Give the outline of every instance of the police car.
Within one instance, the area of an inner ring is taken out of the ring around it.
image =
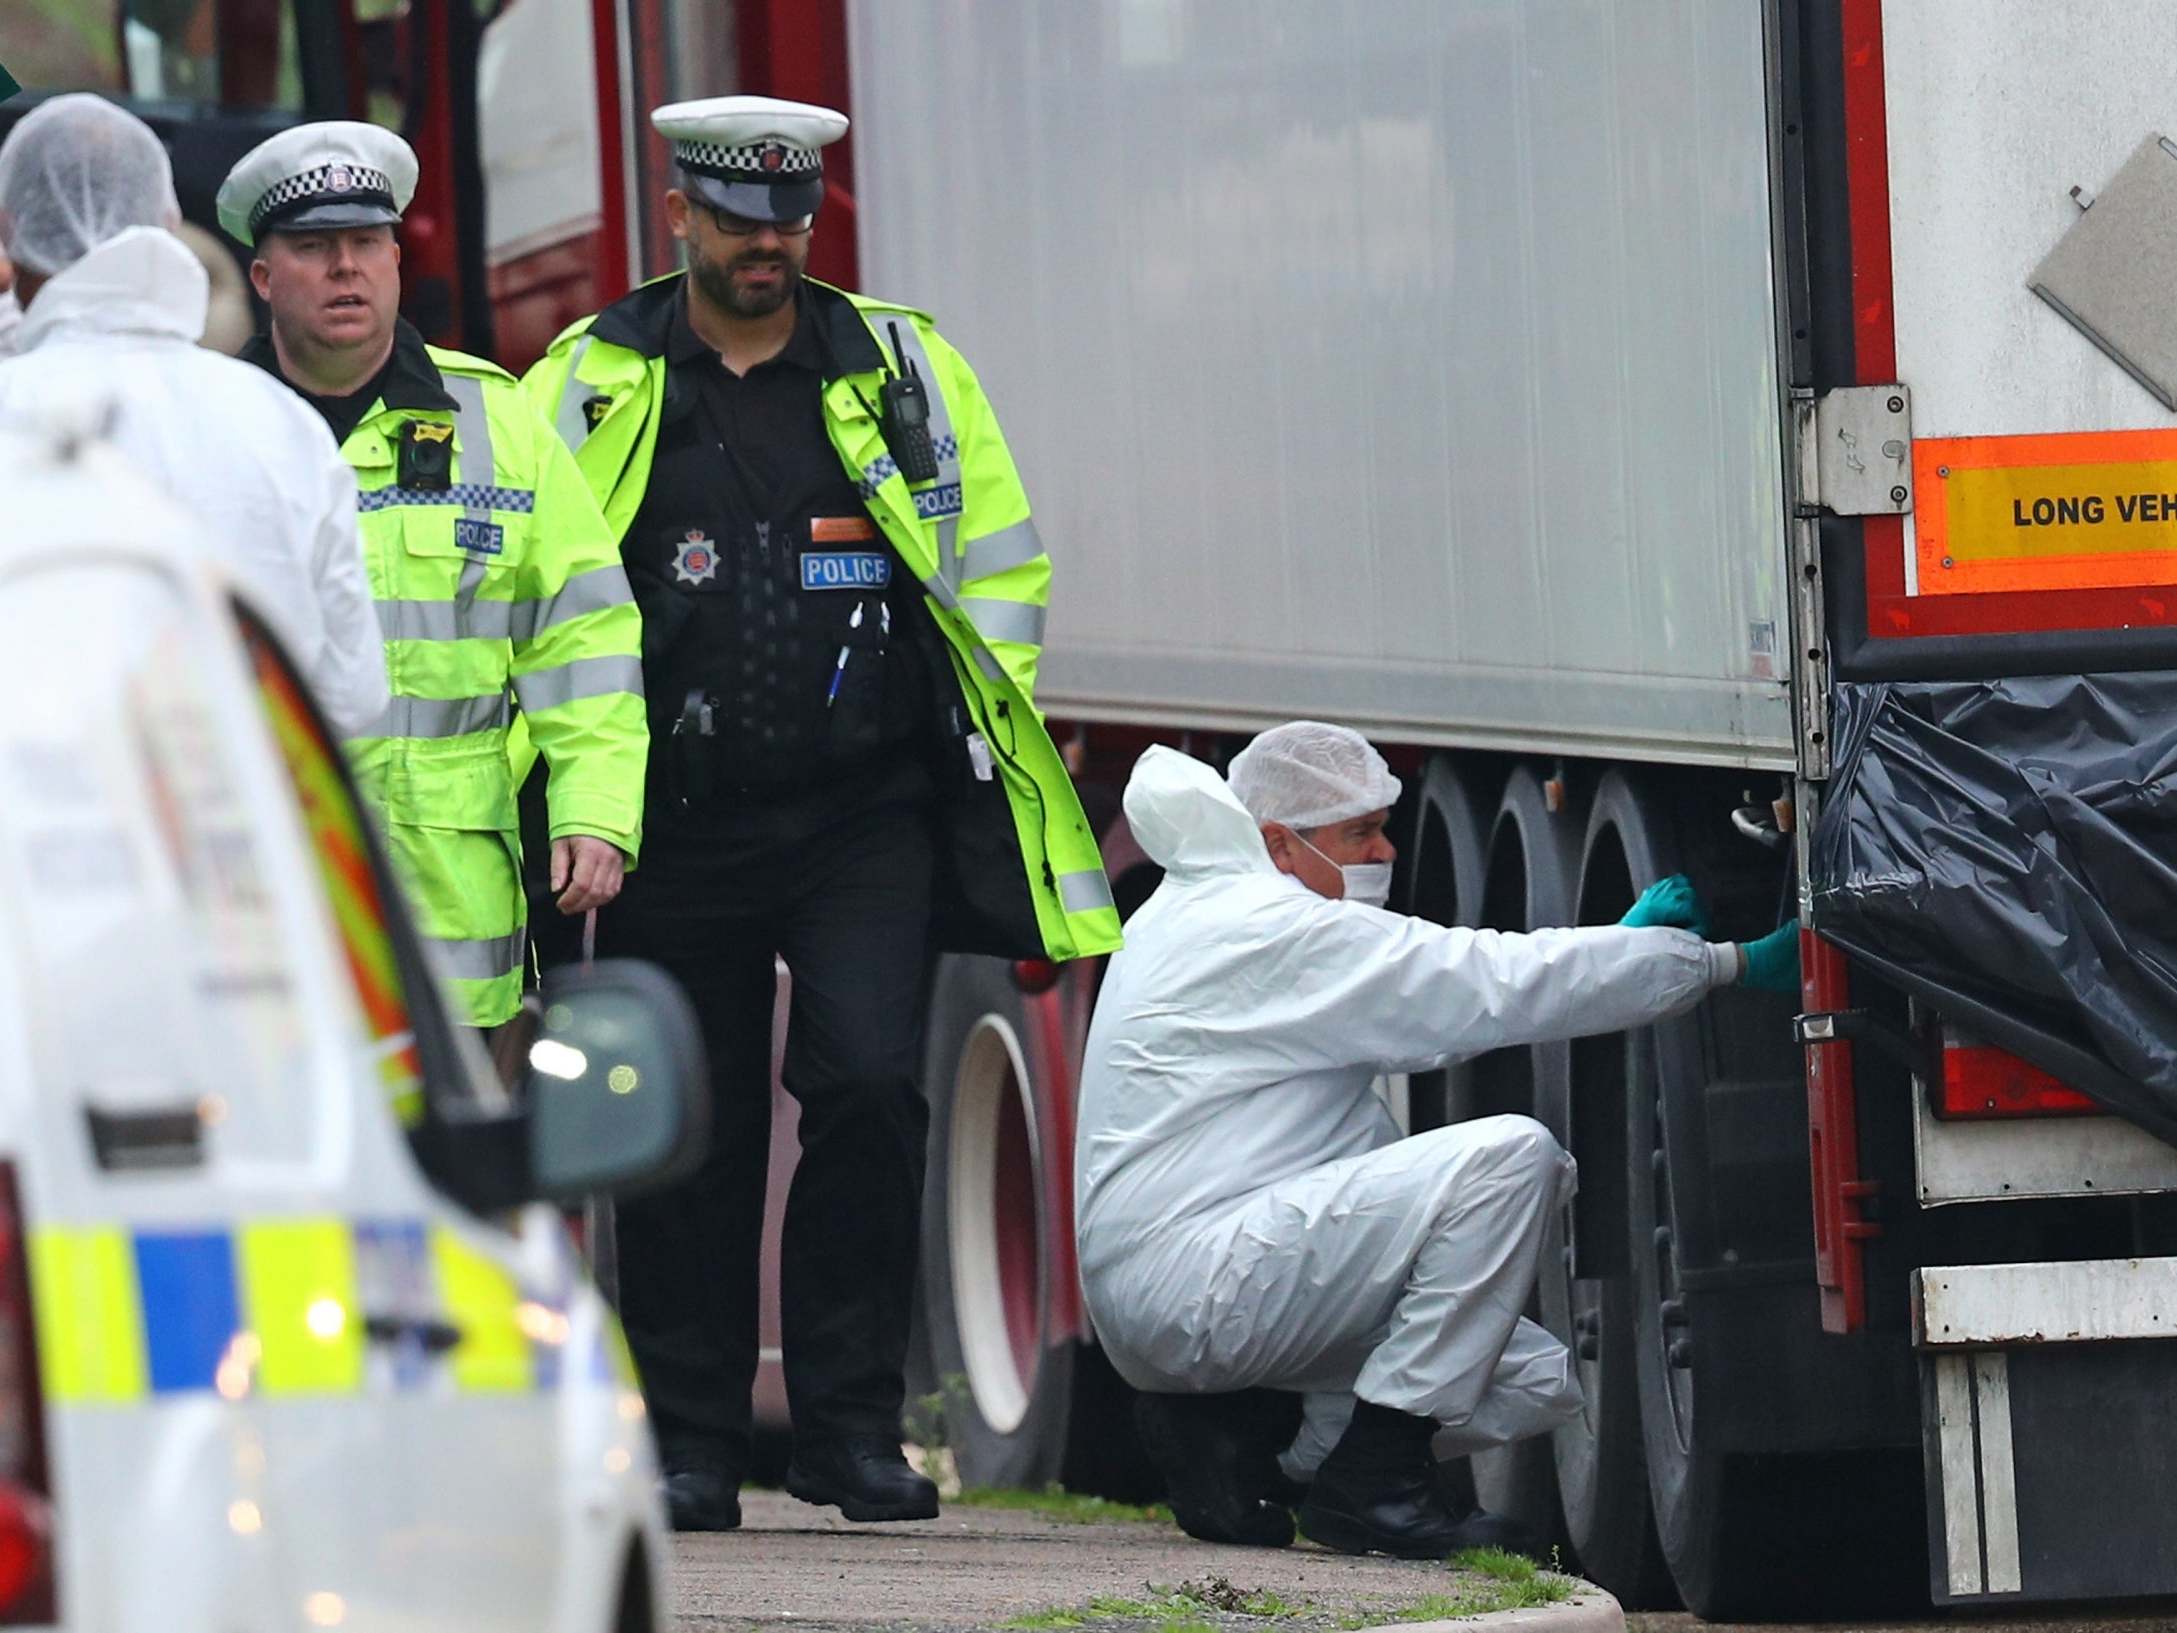
[[[101,447],[0,442],[0,1162],[0,1624],[85,1630],[512,1629],[604,1633],[669,1625],[653,1450],[624,1344],[550,1204],[667,1176],[700,1150],[700,1048],[683,1000],[647,966],[598,965],[550,992],[519,1091],[510,1094],[444,1008],[335,747],[274,638],[189,545],[188,526]]]

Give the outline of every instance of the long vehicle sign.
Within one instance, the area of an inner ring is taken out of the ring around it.
[[[1921,440],[1914,445],[1918,586],[1921,595],[2177,586],[2177,431],[2123,431]]]

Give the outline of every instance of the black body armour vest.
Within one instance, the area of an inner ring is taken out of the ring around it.
[[[681,810],[847,779],[927,737],[932,720],[931,643],[920,587],[873,522],[824,431],[820,373],[795,363],[790,352],[736,382],[707,358],[669,368],[654,465],[645,499],[623,542],[623,557],[644,621],[644,667],[652,736],[652,795]]]

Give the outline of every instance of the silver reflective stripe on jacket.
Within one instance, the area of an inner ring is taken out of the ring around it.
[[[452,979],[491,980],[504,976],[521,968],[527,932],[518,930],[505,937],[465,940],[459,939],[425,938],[435,951],[444,974]]]
[[[1069,912],[1086,912],[1113,907],[1114,901],[1106,874],[1099,868],[1058,875],[1057,883],[1062,905]]]
[[[587,657],[515,677],[514,683],[525,712],[536,713],[577,700],[623,692],[642,696],[641,659],[631,654]]]
[[[972,597],[962,599],[959,604],[987,641],[1005,641],[1039,647],[1042,643],[1046,618],[1046,609],[1037,604],[998,599]]]
[[[998,531],[969,541],[964,545],[962,582],[994,576],[1034,561],[1045,554],[1034,521],[1024,520]]]
[[[460,459],[459,486],[471,489],[489,489],[495,487],[495,462],[482,381],[474,377],[442,372],[442,384],[456,402],[454,414]],[[471,504],[465,507],[470,520],[490,522],[489,505]]]
[[[455,600],[382,598],[374,602],[381,634],[387,642],[404,640],[447,641],[468,638],[502,638],[507,635],[515,604],[490,601],[475,603],[465,612]]]
[[[539,600],[513,603],[516,615],[511,633],[515,640],[530,640],[553,628],[587,614],[631,603],[634,598],[623,567],[616,562],[585,571],[568,579],[554,595]]]
[[[579,450],[591,429],[585,407],[588,393],[579,377],[579,370],[593,337],[586,332],[577,343],[570,362],[568,373],[555,414],[555,430],[570,450]]]
[[[610,563],[573,576],[551,597],[520,600],[473,599],[464,606],[459,600],[382,598],[374,603],[384,640],[451,641],[461,639],[508,639],[524,642],[586,614],[630,603],[633,598],[622,567]]]
[[[373,732],[374,736],[416,738],[444,738],[509,727],[512,713],[504,693],[463,698],[443,699],[395,696]]]

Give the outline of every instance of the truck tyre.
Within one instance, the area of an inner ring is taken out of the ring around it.
[[[941,961],[933,987],[924,1079],[931,1106],[930,1152],[924,1195],[922,1239],[922,1329],[927,1351],[910,1370],[910,1425],[949,1447],[963,1485],[1040,1488],[1060,1478],[1068,1441],[1077,1345],[1048,1338],[1053,1253],[1042,1226],[1048,1164],[1068,1160],[1068,1154],[1044,1149],[1026,1043],[1027,1005],[1005,960],[951,955]]]
[[[1655,1534],[1644,1454],[1636,1355],[1636,1289],[1625,1241],[1626,1043],[1621,1035],[1577,1040],[1571,1045],[1567,1126],[1556,1130],[1581,1164],[1581,1190],[1556,1243],[1567,1251],[1545,1260],[1539,1280],[1545,1325],[1574,1352],[1583,1394],[1583,1415],[1552,1436],[1555,1471],[1566,1531],[1581,1573],[1605,1586],[1630,1608],[1668,1607],[1677,1599]],[[1635,880],[1628,854],[1629,839],[1647,857],[1650,823],[1628,779],[1612,771],[1599,783],[1590,812],[1581,863],[1577,923],[1615,924],[1646,879]]]
[[[1485,864],[1483,801],[1494,796],[1493,778],[1485,788],[1474,780],[1484,762],[1437,753],[1428,760],[1418,795],[1402,905],[1411,915],[1442,926],[1472,926],[1480,922]],[[1411,1132],[1422,1132],[1469,1115],[1469,1072],[1461,1065],[1410,1076]]]
[[[1675,1185],[1700,1183],[1701,1176],[1673,1172],[1666,1141],[1666,1081],[1708,1077],[1699,1010],[1605,1044],[1624,1049],[1627,1249],[1634,1309],[1633,1347],[1643,1447],[1655,1533],[1670,1576],[1686,1606],[1703,1618],[1782,1612],[1794,1602],[1770,1577],[1780,1562],[1775,1534],[1797,1523],[1793,1505],[1774,1508],[1746,1486],[1743,1462],[1738,1482],[1698,1416],[1704,1353],[1715,1355],[1721,1336],[1694,1330],[1706,1309],[1687,1299],[1677,1272]],[[1633,887],[1642,886],[1686,866],[1672,821],[1622,778],[1612,778],[1600,793],[1597,821],[1612,820]]]
[[[1519,766],[1509,775],[1490,832],[1484,883],[1476,923],[1513,932],[1571,923],[1575,904],[1576,830],[1567,815],[1550,812],[1541,777],[1531,767]],[[1515,1113],[1536,1117],[1562,1139],[1565,1129],[1569,1047],[1556,1043],[1492,1051],[1469,1063],[1469,1116]],[[1478,1501],[1485,1509],[1521,1520],[1547,1540],[1565,1541],[1550,1438],[1538,1438],[1477,1454],[1470,1459]],[[1542,1280],[1561,1262],[1561,1228],[1546,1251]],[[1526,1314],[1543,1321],[1546,1313],[1539,1288]]]
[[[1680,1276],[1681,1255],[1702,1201],[1714,1198],[1717,1182],[1704,1158],[1708,1129],[1673,1129],[1672,1115],[1702,1117],[1741,1061],[1732,1056],[1712,1003],[1623,1038],[1627,1249],[1634,1303],[1634,1351],[1644,1454],[1656,1536],[1670,1575],[1687,1608],[1706,1619],[1873,1615],[1897,1612],[1918,1602],[1925,1587],[1925,1527],[1917,1449],[1771,1450],[1746,1440],[1748,1423],[1772,1425],[1790,1412],[1772,1397],[1796,1383],[1747,1364],[1745,1357],[1784,1333],[1805,1332],[1805,1343],[1832,1343],[1813,1330],[1811,1287],[1688,1287]],[[1628,818],[1620,827],[1632,881],[1643,882],[1688,867],[1713,911],[1745,893],[1749,877],[1713,851],[1701,851],[1650,804],[1618,796]],[[1778,999],[1776,1025],[1787,1025],[1788,1007]]]
[[[1700,1349],[1673,1262],[1671,1176],[1663,1139],[1661,1087],[1664,1064],[1656,1030],[1632,1035],[1628,1042],[1628,1143],[1633,1168],[1627,1239],[1635,1263],[1637,1376],[1651,1494],[1660,1547],[1685,1605],[1703,1618],[1760,1614],[1764,1598],[1761,1574],[1770,1562],[1748,1557],[1748,1536],[1730,1536],[1745,1520],[1727,1513],[1725,1460],[1713,1453],[1697,1419],[1698,1381],[1693,1363]]]

